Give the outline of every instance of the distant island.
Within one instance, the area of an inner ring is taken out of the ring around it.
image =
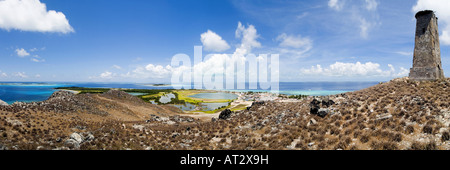
[[[144,84],[144,86],[148,86],[159,87],[167,87],[172,85],[169,84]]]

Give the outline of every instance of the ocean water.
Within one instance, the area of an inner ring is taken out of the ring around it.
[[[34,82],[21,83],[17,82],[0,82],[0,99],[10,104],[11,104],[17,101],[24,102],[45,101],[53,92],[58,91],[53,88],[62,87],[70,87],[74,86],[79,87],[102,88],[121,88],[144,89],[173,89],[173,86],[151,86],[143,84],[108,83],[56,83]],[[280,82],[279,87],[279,94],[297,95],[301,94],[306,95],[320,96],[327,95],[331,95],[360,90],[377,84],[380,82]],[[259,89],[253,90],[255,89],[247,90],[228,90],[231,91],[242,91],[265,92],[270,90]]]

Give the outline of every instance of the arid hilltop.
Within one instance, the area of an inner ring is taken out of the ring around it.
[[[204,122],[193,118],[174,107],[154,105],[121,91],[110,91],[103,94],[75,94],[61,91],[54,94],[46,101],[27,104],[17,103],[7,106],[0,106],[0,149],[139,149],[160,149],[164,150],[181,149],[195,150],[200,149],[220,150],[225,149],[260,149],[264,150],[275,149],[297,149],[304,150],[337,149],[347,150],[351,149],[370,150],[401,150],[405,149],[422,150],[450,150],[449,135],[450,113],[449,107],[450,91],[450,79],[427,82],[415,82],[405,78],[400,78],[362,90],[338,95],[319,97],[309,97],[293,102],[255,102],[252,107],[242,111],[233,112],[226,110],[219,117]]]

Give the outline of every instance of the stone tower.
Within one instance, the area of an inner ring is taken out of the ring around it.
[[[416,30],[415,37],[415,45],[413,61],[413,68],[411,68],[409,76],[410,79],[418,81],[435,80],[445,78],[443,71],[441,62],[440,49],[439,37],[438,28],[438,19],[435,15],[433,11],[428,10],[418,12],[415,16],[417,20]]]

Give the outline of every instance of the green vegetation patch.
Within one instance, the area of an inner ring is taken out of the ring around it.
[[[226,102],[230,103],[235,100],[221,99],[203,99],[188,97],[189,96],[201,93],[210,93],[216,91],[202,90],[185,90],[163,89],[118,89],[114,88],[116,90],[120,90],[129,93],[142,93],[143,95],[135,96],[147,102],[153,101],[159,105],[164,105],[160,102],[161,96],[172,93],[176,96],[168,103],[163,104],[181,104],[190,103],[195,105],[199,105],[201,103],[226,103]],[[81,94],[86,94],[88,93],[93,94],[99,94],[107,92],[113,88],[96,88],[74,87],[59,87],[54,89],[65,90],[70,90],[77,91]],[[211,111],[197,111],[195,112],[212,113],[216,113],[231,107],[229,106],[224,107]],[[241,110],[245,109],[245,107],[239,105],[233,108],[234,111]]]

